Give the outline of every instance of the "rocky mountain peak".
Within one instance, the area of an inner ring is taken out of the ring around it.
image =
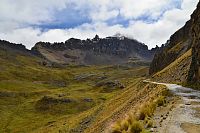
[[[4,50],[7,50],[15,52],[21,52],[21,53],[25,52],[29,52],[29,50],[27,50],[25,46],[21,44],[12,43],[8,41],[2,40],[0,40],[0,48]]]
[[[95,41],[99,41],[100,39],[98,35],[94,35],[96,36],[91,40]]]
[[[80,63],[83,64],[107,64],[111,63],[111,64],[115,63],[117,64],[120,62],[127,62],[129,58],[136,58],[149,61],[153,58],[154,51],[149,51],[147,45],[144,44],[136,40],[127,38],[128,37],[120,36],[113,36],[104,38],[100,38],[97,34],[93,39],[88,39],[84,40],[73,38],[71,38],[61,43],[38,42],[32,49],[33,52],[55,62],[60,63],[64,63],[74,62],[78,64]],[[56,59],[50,59],[50,54],[52,58],[53,57],[56,57]]]

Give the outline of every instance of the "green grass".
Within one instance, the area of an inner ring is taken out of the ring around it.
[[[60,68],[45,67],[41,65],[41,59],[40,58],[21,55],[17,55],[14,53],[10,53],[0,50],[0,60],[1,64],[0,69],[0,121],[0,132],[23,133],[34,131],[36,132],[42,130],[42,128],[50,126],[54,123],[66,121],[69,122],[63,127],[58,127],[68,131],[73,128],[78,126],[82,120],[92,117],[98,110],[116,96],[125,91],[115,86],[108,87],[103,85],[99,87],[96,84],[100,82],[104,83],[112,81],[113,82],[117,80],[126,87],[135,82],[140,78],[145,76],[149,69],[145,66],[132,68],[111,66],[73,66],[73,65]],[[50,100],[48,104],[41,101],[44,96],[50,97],[54,100],[65,99],[70,99],[74,102],[66,103],[59,102],[53,103]],[[83,99],[93,99],[90,101],[86,101]]]

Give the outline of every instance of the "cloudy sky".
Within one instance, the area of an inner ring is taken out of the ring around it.
[[[82,39],[93,38],[97,34],[101,37],[111,36],[120,33],[131,38],[134,38],[146,44],[151,48],[164,43],[168,40],[171,34],[184,25],[187,20],[189,20],[191,14],[196,7],[199,0],[0,0],[0,39],[8,40],[12,42],[23,43],[29,50],[37,41],[61,42],[73,37]]]

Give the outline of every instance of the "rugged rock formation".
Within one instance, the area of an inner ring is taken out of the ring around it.
[[[194,12],[191,16],[191,18],[183,27],[173,34],[167,42],[166,44],[162,45],[162,46],[156,53],[150,67],[150,74],[154,74],[162,70],[174,62],[179,58],[182,56],[192,48],[192,58],[190,58],[187,55],[188,59],[187,64],[192,64],[188,67],[190,68],[188,74],[187,72],[187,76],[186,81],[199,81],[200,77],[199,76],[199,66],[200,56],[199,54],[200,50],[199,46],[200,40],[200,3],[199,3],[196,10]]]
[[[191,63],[188,79],[189,82],[200,82],[200,3],[199,3],[196,10],[194,12],[191,17],[192,25],[191,29],[192,41],[192,65]]]
[[[10,51],[12,50],[14,52],[15,51],[16,52],[20,52],[20,50],[23,54],[23,52],[27,53],[31,51],[27,50],[25,46],[21,44],[17,44],[9,42],[4,40],[0,40],[0,49]]]
[[[127,38],[123,36],[112,37],[102,38],[102,39],[97,35],[92,39],[83,40],[72,38],[68,40],[63,43],[56,43],[50,44],[52,43],[39,42],[32,48],[32,52],[45,58],[52,62],[62,64],[90,64],[94,65],[109,64],[120,64],[138,60],[149,61],[151,61],[152,58],[156,49],[154,49],[150,51],[146,45],[135,40]]]
[[[40,65],[52,67],[63,67],[63,65],[71,64],[80,65],[113,65],[124,64],[133,66],[137,65],[149,65],[153,57],[155,52],[159,48],[155,48],[149,51],[148,48],[145,44],[141,43],[136,40],[127,38],[123,36],[119,36],[103,38],[102,39],[97,35],[92,39],[82,40],[73,38],[61,43],[54,43],[52,44],[48,42],[39,42],[30,50],[26,49],[25,45],[12,43],[0,39],[0,50],[11,53],[13,56],[18,55],[32,56],[39,57],[40,61]]]
[[[188,72],[189,72],[192,59],[192,51],[191,49],[189,50],[184,54],[169,65],[163,69],[152,76],[153,79],[160,82],[177,83],[182,83],[187,81],[188,76]]]
[[[189,32],[189,30],[191,26],[191,21],[188,21],[183,28],[179,29],[178,31],[173,34],[167,42],[167,43],[162,45],[162,46],[156,53],[153,60],[152,61],[150,69],[150,74],[153,74],[163,69],[174,61],[182,55],[191,48],[191,38]]]

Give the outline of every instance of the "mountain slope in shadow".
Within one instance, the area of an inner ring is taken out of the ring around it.
[[[185,83],[194,84],[198,84],[200,81],[200,27],[200,4],[199,2],[196,9],[191,16],[191,18],[183,27],[173,34],[167,42],[166,44],[162,45],[162,46],[156,53],[150,67],[150,71],[149,73],[154,76],[152,77],[156,80],[168,82]]]

